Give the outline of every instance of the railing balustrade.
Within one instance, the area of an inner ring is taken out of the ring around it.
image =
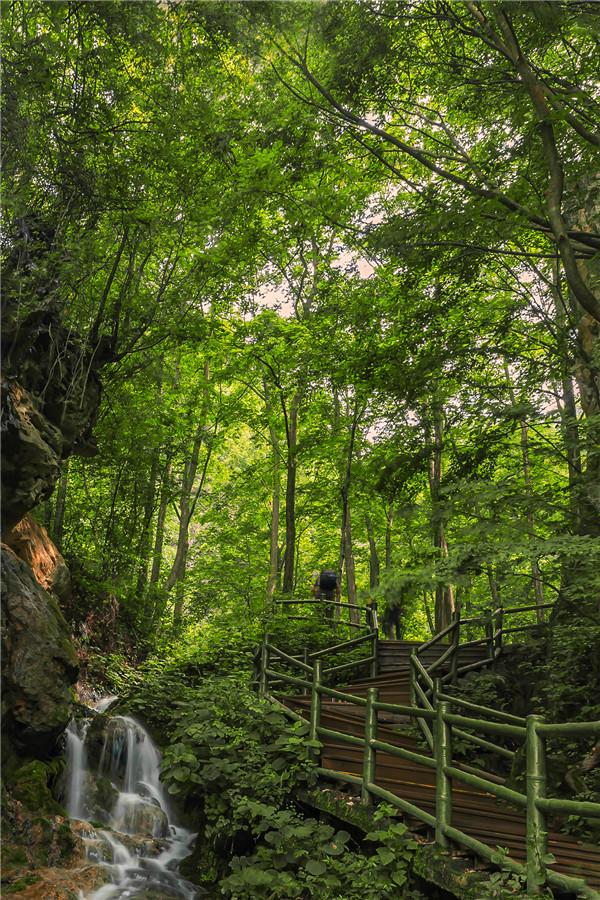
[[[547,843],[547,817],[548,813],[600,817],[600,804],[546,797],[546,738],[550,736],[600,736],[600,722],[555,724],[546,723],[541,716],[531,715],[524,719],[453,697],[444,691],[445,677],[432,678],[418,658],[418,650],[411,658],[411,706],[379,702],[376,686],[368,689],[366,699],[326,686],[324,680],[326,673],[338,671],[344,666],[323,669],[324,650],[304,654],[303,660],[292,657],[275,647],[266,634],[260,653],[261,667],[258,680],[260,695],[280,704],[292,718],[306,721],[269,692],[274,679],[294,685],[311,694],[309,737],[317,749],[320,739],[329,738],[347,745],[363,748],[362,776],[355,775],[318,766],[320,776],[360,785],[363,803],[372,802],[374,798],[382,799],[435,830],[436,842],[444,848],[455,842],[489,861],[497,850],[452,825],[452,779],[525,809],[527,834],[525,865],[508,857],[503,864],[527,880],[527,894],[537,894],[543,884],[576,893],[589,900],[598,900],[599,895],[582,879],[550,870]],[[526,793],[508,788],[498,776],[465,765],[453,764],[453,738],[467,739],[489,751],[511,759],[515,751],[467,732],[463,728],[526,742]],[[384,752],[436,771],[436,808],[435,816],[376,784],[376,761],[378,752]],[[409,717],[425,725],[431,756],[378,740],[378,714],[382,711]],[[365,731],[363,738],[321,726],[323,696],[365,708]],[[296,677],[271,668],[274,657],[299,671],[307,677]],[[495,630],[488,628],[486,638],[492,656],[495,651]],[[375,637],[376,633],[347,643],[350,648]],[[436,643],[435,638],[420,647],[420,651]],[[449,635],[461,619],[444,631]],[[444,655],[451,660],[452,671],[462,671],[452,663],[452,656]],[[314,749],[315,760],[319,762],[319,751]],[[345,645],[337,645],[333,650],[339,652]],[[486,620],[493,623],[495,611]],[[453,640],[452,649],[462,646]]]

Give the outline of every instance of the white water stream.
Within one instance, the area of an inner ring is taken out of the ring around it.
[[[195,900],[203,891],[178,875],[178,863],[191,852],[195,834],[174,824],[172,812],[164,789],[159,780],[160,755],[147,731],[134,719],[127,717],[114,717],[109,720],[97,776],[109,779],[118,793],[114,809],[105,811],[109,814],[109,829],[88,828],[85,837],[88,858],[106,868],[112,881],[80,900],[128,900],[151,892],[153,897],[183,900]],[[80,728],[73,721],[67,730],[68,781],[67,786],[67,812],[71,818],[89,821],[86,794],[92,780],[88,765],[85,743],[87,726]]]

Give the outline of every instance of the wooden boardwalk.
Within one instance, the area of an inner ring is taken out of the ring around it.
[[[452,825],[474,838],[489,845],[508,848],[511,857],[520,862],[526,859],[526,826],[525,813],[511,808],[491,794],[481,791],[453,779],[452,786]],[[436,772],[420,764],[377,751],[375,783],[381,787],[410,802],[424,811],[435,815]],[[600,847],[580,844],[573,838],[560,833],[555,825],[548,833],[548,850],[557,860],[550,868],[564,874],[584,878],[593,889],[600,890]],[[399,669],[386,671],[377,677],[348,683],[342,690],[356,696],[365,697],[367,687],[378,686],[380,702],[409,705],[409,673],[406,663]],[[364,708],[343,702],[324,699],[321,712],[321,723],[325,728],[364,738]],[[363,750],[326,737],[323,741],[322,767],[359,776],[362,772]],[[419,746],[415,737],[402,730],[408,720],[401,716],[380,712],[377,739],[428,756],[428,752]],[[280,698],[290,708],[308,719],[311,698],[300,695]],[[397,657],[406,653],[407,660],[411,647],[396,648],[391,649]],[[423,824],[407,817],[407,822],[414,827],[425,828]],[[410,642],[389,642],[396,645]],[[465,648],[471,652],[480,648]]]

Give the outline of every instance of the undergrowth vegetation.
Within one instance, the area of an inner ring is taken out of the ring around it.
[[[347,833],[324,821],[308,818],[295,798],[300,789],[314,787],[317,769],[311,754],[320,746],[308,740],[308,723],[290,722],[282,710],[258,697],[238,675],[199,676],[187,667],[152,669],[146,664],[144,678],[136,677],[119,705],[146,723],[164,747],[162,778],[185,823],[199,832],[194,854],[181,865],[182,875],[201,884],[219,885],[224,897],[240,898],[300,897],[315,900],[379,900],[415,896],[410,885],[409,862],[416,843],[406,836],[406,827],[390,818],[391,809],[380,808],[362,846]]]

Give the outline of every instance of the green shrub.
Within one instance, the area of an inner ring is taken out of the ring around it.
[[[409,888],[409,864],[418,843],[406,837],[407,826],[386,818],[389,811],[384,805],[375,812],[375,820],[385,821],[385,826],[366,835],[371,851],[367,856],[355,847],[348,833],[310,819],[303,819],[291,811],[273,811],[261,842],[253,856],[235,857],[231,863],[231,874],[220,882],[223,892],[236,900],[250,900],[275,897],[288,898],[301,897],[306,900],[390,900],[413,895]]]

